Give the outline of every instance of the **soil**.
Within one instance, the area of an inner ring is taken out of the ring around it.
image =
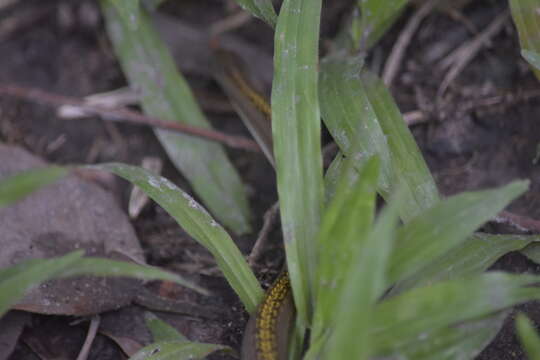
[[[446,195],[505,184],[514,179],[527,177],[531,182],[528,193],[512,204],[510,210],[516,214],[540,219],[540,167],[539,163],[540,138],[538,82],[520,55],[517,33],[509,17],[502,28],[481,50],[449,86],[441,97],[437,95],[446,73],[438,64],[457,46],[471,39],[497,16],[507,10],[507,0],[476,0],[458,11],[459,17],[445,10],[435,11],[424,20],[412,39],[391,90],[402,112],[422,111],[426,121],[410,127],[442,192]],[[90,0],[69,1],[65,0],[25,0],[0,9],[0,84],[11,83],[39,88],[55,93],[80,97],[121,87],[126,83],[108,40],[97,2]],[[73,120],[60,119],[53,108],[8,97],[0,97],[0,142],[21,146],[51,162],[59,164],[83,164],[115,161],[140,165],[143,157],[158,157],[164,161],[163,175],[188,191],[190,186],[173,167],[150,129],[133,125],[103,121],[95,117]],[[238,350],[247,317],[235,296],[218,273],[209,255],[177,227],[176,223],[156,205],[150,203],[133,223],[149,263],[194,276],[211,287],[215,295],[209,305],[224,309],[217,318],[193,320],[186,335],[195,340],[227,344]],[[260,229],[264,213],[277,199],[272,169],[261,154],[226,149],[249,189],[255,229]],[[187,71],[186,75],[205,111],[215,127],[229,133],[249,136],[209,73]],[[234,12],[233,0],[184,0],[166,2],[160,10],[190,25],[204,29]],[[485,360],[523,359],[524,355],[513,331],[513,315],[508,318],[502,331],[477,359]],[[323,12],[321,52],[325,50],[350,12],[354,0],[325,1]],[[22,336],[11,359],[35,359],[38,328],[49,329],[54,322],[69,323],[74,319],[35,315],[31,326]],[[272,51],[272,32],[261,21],[253,20],[232,32],[233,36],[268,54]],[[279,226],[275,226],[268,245],[256,267],[262,281],[268,283],[278,271],[282,257]],[[378,72],[414,10],[411,6],[368,56],[368,66]],[[539,267],[521,254],[507,254],[494,267],[509,271],[539,273]],[[91,352],[89,359],[125,359],[113,342],[98,334],[100,351]],[[540,307],[538,303],[529,303],[519,308],[540,324]],[[116,194],[125,209],[131,187],[120,181]],[[256,234],[235,238],[244,253],[248,254]],[[82,334],[73,334],[73,341],[80,345]],[[325,133],[323,139],[327,145],[331,138]],[[498,100],[486,105],[485,98]],[[228,355],[212,355],[217,359]]]

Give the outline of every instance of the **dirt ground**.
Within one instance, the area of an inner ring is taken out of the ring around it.
[[[540,95],[538,82],[520,55],[517,33],[509,16],[442,93],[441,87],[449,70],[444,64],[458,46],[473,39],[508,10],[506,0],[475,0],[462,9],[440,9],[427,17],[412,38],[391,89],[402,112],[412,117],[419,114],[421,121],[411,127],[440,189],[444,195],[502,185],[519,178],[532,181],[528,193],[512,204],[509,211],[540,220]],[[0,85],[10,83],[38,88],[54,93],[80,97],[125,86],[125,81],[106,35],[98,4],[94,1],[26,0],[0,9]],[[72,120],[59,119],[54,108],[0,95],[0,142],[20,146],[50,162],[60,164],[84,164],[117,161],[140,165],[144,156],[160,157],[165,164],[162,174],[186,190],[189,186],[173,167],[149,128],[105,121],[94,117]],[[197,308],[197,316],[162,312],[160,316],[174,324],[193,340],[226,344],[238,350],[247,317],[240,304],[216,269],[208,254],[178,228],[175,222],[156,205],[150,203],[133,223],[148,262],[190,276],[211,289],[215,296],[205,301],[193,293],[175,288],[158,290],[183,299],[187,305]],[[10,359],[71,359],[83,342],[87,322],[78,323],[74,317],[34,315],[25,319],[26,326]],[[272,169],[262,154],[226,149],[249,190],[255,230],[261,229],[263,215],[277,199]],[[210,74],[179,59],[179,63],[203,108],[215,127],[228,133],[249,136]],[[180,23],[202,31],[237,11],[230,0],[184,0],[167,2],[161,9]],[[485,360],[523,359],[524,355],[514,335],[512,314],[500,334],[477,359]],[[270,29],[258,20],[251,20],[229,34],[271,59],[273,38]],[[323,53],[349,13],[354,0],[324,1],[321,49]],[[396,40],[416,10],[410,6],[402,17],[368,56],[368,66],[380,72]],[[276,225],[269,245],[256,267],[262,281],[268,283],[278,271],[282,258],[279,229]],[[109,335],[99,333],[88,359],[126,359]],[[516,252],[503,257],[494,267],[517,272],[539,272],[539,266]],[[121,206],[125,208],[131,187],[116,179],[112,188]],[[244,253],[248,254],[256,235],[252,234],[235,239]],[[540,324],[540,307],[536,302],[520,307]],[[134,304],[121,315],[132,319],[140,317],[141,307]],[[190,56],[190,46],[177,44],[186,58]],[[325,133],[322,140],[328,145],[330,137]],[[229,355],[213,355],[217,360]]]

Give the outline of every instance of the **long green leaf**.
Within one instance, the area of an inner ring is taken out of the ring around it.
[[[4,207],[26,196],[32,192],[44,186],[54,182],[68,173],[68,169],[53,166],[39,169],[34,169],[22,172],[0,181],[0,208]]]
[[[476,233],[470,237],[460,246],[450,250],[410,277],[394,286],[391,293],[398,293],[406,289],[416,286],[426,285],[438,281],[453,279],[459,277],[468,276],[481,273],[488,269],[494,262],[506,253],[523,249],[533,242],[537,245],[540,240],[540,235],[496,235],[481,233]]]
[[[145,322],[152,335],[154,342],[169,341],[182,341],[186,342],[189,341],[184,335],[179,332],[173,327],[160,319],[157,316],[150,312],[145,312]]]
[[[526,59],[533,64],[535,59],[534,54],[540,54],[540,23],[538,20],[538,13],[537,11],[540,6],[540,0],[510,0],[509,3],[511,10],[512,17],[517,28],[521,47],[523,51],[522,53]],[[536,76],[540,79],[540,70],[533,68]]]
[[[522,49],[521,54],[537,71],[540,70],[540,53],[533,51]]]
[[[366,50],[372,47],[384,34],[396,20],[405,6],[409,2],[406,0],[388,0],[384,1],[378,0],[358,0],[358,6],[361,11],[360,17],[357,16],[353,18],[350,31],[353,43],[353,48],[357,50],[360,46],[364,46]]]
[[[126,277],[132,277],[147,280],[160,280],[171,281],[187,287],[206,295],[209,295],[206,290],[190,282],[175,274],[161,270],[155,267],[147,266],[123,261],[119,261],[102,258],[85,257],[79,260],[76,264],[66,268],[62,274],[62,277],[78,276],[83,275]]]
[[[147,13],[142,8],[137,29],[131,30],[124,18],[118,16],[114,8],[110,6],[108,0],[101,1],[106,20],[107,30],[131,87],[140,93],[143,109],[147,114],[160,118],[206,128],[210,127],[197,104],[185,80],[178,71],[170,54],[150,23]],[[224,224],[240,234],[250,231],[248,202],[240,178],[220,145],[187,135],[177,134],[162,130],[154,131],[174,164],[190,182],[195,191],[216,217]]]
[[[377,154],[381,161],[381,174],[379,182],[379,192],[387,200],[394,190],[403,182],[405,200],[400,209],[400,216],[406,222],[437,203],[439,197],[436,186],[422,155],[391,96],[379,78],[362,68],[362,62],[351,58],[335,58],[326,59],[321,65],[320,90],[321,109],[325,123],[342,152],[346,155],[356,159],[358,166],[372,154]]]
[[[317,86],[318,82],[317,69],[321,0],[285,0],[282,5],[276,28],[274,64],[275,68],[272,92],[272,128],[274,143],[280,211],[289,272],[296,306],[301,323],[307,324],[312,305],[316,263],[316,252],[314,240],[318,231],[323,197],[322,161],[320,138],[320,116]]]
[[[498,189],[463,193],[451,197],[439,203],[399,229],[396,249],[392,255],[389,277],[392,282],[396,282],[405,279],[445,254],[451,249],[459,245],[481,225],[494,216],[516,198],[527,190],[528,181],[517,181]]]
[[[360,172],[345,172],[339,180],[336,194],[324,212],[320,231],[317,238],[317,246],[319,253],[319,259],[317,295],[317,305],[313,333],[315,338],[337,320],[335,313],[343,295],[342,290],[349,276],[349,269],[353,266],[351,262],[355,262],[359,249],[363,248],[367,235],[370,231],[374,216],[376,191],[375,192],[379,171],[379,161],[374,157],[367,162]],[[352,161],[346,161],[345,167],[352,168]]]
[[[229,347],[223,345],[203,343],[175,341],[166,341],[162,342],[154,343],[145,347],[129,358],[132,360],[190,360],[205,359],[207,355],[219,350],[230,349]]]
[[[516,321],[516,326],[519,338],[521,343],[522,343],[526,353],[529,360],[540,360],[540,337],[534,327],[532,323],[526,316],[522,314],[518,314]]]
[[[223,274],[242,301],[249,313],[253,312],[262,298],[263,293],[257,280],[239,250],[225,230],[209,215],[205,209],[190,196],[168,180],[141,168],[124,164],[110,163],[89,167],[111,172],[127,180],[136,185],[170,214],[184,230],[211,252]]]
[[[267,23],[273,28],[274,28],[276,24],[276,20],[277,16],[271,0],[236,0],[237,3],[243,8],[248,11],[255,16],[261,19]]]
[[[0,317],[15,303],[24,296],[25,292],[34,286],[61,274],[62,271],[82,259],[83,251],[77,251],[61,257],[52,259],[34,260],[19,264],[11,268],[4,269],[0,269]]]
[[[520,275],[513,275],[502,273],[492,272],[465,279],[453,280],[411,290],[402,294],[384,301],[376,306],[372,328],[372,340],[377,354],[386,354],[427,333],[466,321],[478,319],[517,304],[540,298],[540,289],[529,286],[540,281],[538,276]]]
[[[336,318],[336,325],[333,331],[326,349],[327,359],[355,359],[360,360],[369,359],[373,351],[369,331],[372,325],[375,302],[381,296],[387,285],[386,275],[387,265],[393,242],[398,218],[397,205],[400,200],[396,199],[383,211],[363,245],[354,250],[353,260],[346,269],[347,273],[344,290],[338,305],[334,310]]]
[[[119,14],[122,18],[124,22],[128,25],[131,30],[136,30],[139,24],[140,14],[140,10],[139,8],[140,4],[140,0],[104,0],[106,1],[110,1],[112,5],[114,5]]]

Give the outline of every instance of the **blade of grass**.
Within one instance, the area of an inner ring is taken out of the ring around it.
[[[264,21],[268,24],[273,28],[274,28],[276,24],[276,20],[277,16],[271,0],[235,0],[242,8],[248,11],[253,15],[258,18]]]
[[[468,238],[461,246],[453,248],[410,277],[394,286],[391,293],[396,294],[412,287],[426,285],[439,281],[453,279],[459,277],[468,276],[481,273],[488,269],[495,261],[508,252],[520,250],[524,248],[531,243],[540,241],[540,235],[496,235],[481,233],[476,233]]]
[[[85,257],[81,259],[75,264],[65,269],[61,276],[67,277],[84,275],[126,277],[132,277],[147,280],[161,280],[174,282],[186,287],[190,288],[202,294],[206,295],[210,294],[206,290],[190,282],[175,274],[161,270],[157,268],[123,261],[118,261],[102,258]]]
[[[518,336],[521,342],[529,360],[540,360],[540,338],[535,328],[530,320],[526,316],[522,314],[518,314],[516,318],[516,325]]]
[[[59,275],[65,269],[79,261],[83,255],[83,251],[77,251],[61,257],[49,259],[37,260],[33,260],[19,264],[11,268],[4,269],[0,269],[0,317],[8,310],[10,306],[14,304],[24,296],[25,292],[34,286]]]
[[[463,243],[470,234],[485,222],[496,215],[513,200],[526,191],[528,186],[528,181],[517,181],[497,189],[463,193],[451,197],[439,203],[399,229],[396,249],[393,253],[389,273],[389,277],[392,283],[405,279],[445,254],[451,249]]]
[[[395,230],[398,220],[397,205],[400,200],[396,199],[382,212],[373,229],[363,244],[353,251],[353,259],[346,271],[346,279],[343,293],[338,305],[334,310],[336,318],[336,324],[325,350],[327,359],[355,359],[360,360],[369,359],[372,353],[371,341],[369,331],[371,327],[375,303],[387,286],[386,273],[388,261],[395,235]]]
[[[359,0],[357,5],[361,11],[361,16],[353,18],[350,28],[350,32],[353,43],[353,49],[356,50],[363,46],[365,50],[371,48],[384,34],[391,26],[399,16],[405,6],[409,2],[406,0],[389,0],[385,1],[375,0]]]
[[[397,296],[384,301],[375,307],[372,329],[372,339],[377,353],[387,353],[427,333],[466,321],[478,319],[517,304],[540,298],[540,288],[529,287],[540,280],[538,276],[522,275],[514,275],[496,272],[491,272],[465,279],[461,279],[438,283],[426,287],[416,288]]]
[[[68,173],[68,169],[53,166],[39,169],[34,169],[22,172],[1,180],[0,185],[0,208],[4,207],[14,202],[23,198],[32,192],[44,186],[54,182]]]
[[[145,312],[145,322],[152,335],[154,342],[169,341],[188,342],[189,340],[182,334],[173,327],[159,318],[151,312]]]
[[[206,128],[210,127],[195,100],[185,80],[178,71],[167,49],[153,28],[144,9],[140,9],[139,25],[136,30],[131,30],[123,18],[119,17],[108,1],[102,0],[101,3],[106,20],[107,30],[131,87],[140,92],[143,109],[147,114],[160,118]],[[177,134],[161,130],[154,130],[173,163],[190,182],[194,190],[217,218],[224,224],[240,234],[250,231],[248,202],[240,178],[220,145],[187,135]]]
[[[321,0],[285,0],[282,5],[276,28],[275,41],[275,68],[272,92],[272,128],[274,143],[280,211],[289,272],[296,306],[301,324],[307,325],[312,306],[316,264],[316,252],[314,240],[318,231],[323,197],[322,160],[320,138],[320,117],[317,85],[318,87],[317,69]]]
[[[381,174],[379,182],[379,193],[387,200],[396,187],[403,182],[405,199],[400,209],[400,215],[403,221],[409,221],[421,212],[437,203],[439,199],[437,188],[422,155],[391,96],[379,78],[362,68],[362,62],[351,58],[335,58],[326,59],[321,65],[320,90],[321,110],[325,124],[343,153],[357,160],[358,166],[370,155],[377,154],[381,161]],[[359,148],[359,153],[353,153],[352,143]]]
[[[521,54],[529,63],[530,64],[538,71],[540,70],[540,54],[537,52],[524,49],[522,49]]]
[[[518,31],[521,48],[525,51],[540,53],[540,23],[537,18],[538,16],[537,10],[540,6],[540,0],[510,0],[509,3],[513,19]],[[533,68],[535,74],[540,80],[540,70]],[[531,58],[525,58],[529,61]],[[524,56],[528,53],[525,53]]]
[[[219,350],[231,349],[224,345],[204,343],[171,341],[165,341],[163,342],[154,343],[145,347],[129,358],[131,360],[190,360],[205,359],[207,355]]]
[[[139,24],[140,10],[139,5],[140,7],[140,0],[109,0],[113,6],[114,5],[119,14],[122,18],[124,22],[128,25],[131,30],[136,30]]]
[[[190,196],[168,180],[152,173],[145,169],[124,164],[110,163],[88,167],[111,172],[127,180],[141,188],[147,195],[155,201],[172,216],[185,231],[212,253],[218,265],[228,282],[238,295],[249,313],[252,313],[262,298],[263,293],[257,280],[239,250],[225,230],[207,213],[205,209]]]
[[[330,326],[336,321],[336,311],[343,295],[343,288],[356,254],[364,247],[364,243],[372,225],[375,207],[376,187],[379,171],[379,163],[375,156],[367,162],[359,172],[352,170],[352,161],[346,160],[345,168],[349,168],[353,171],[344,171],[338,183],[336,194],[324,212],[320,231],[317,237],[317,248],[319,252],[319,259],[317,291],[317,306],[312,334],[314,338],[318,337]]]

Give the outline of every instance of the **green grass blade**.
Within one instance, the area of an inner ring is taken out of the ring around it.
[[[464,279],[454,280],[414,289],[384,301],[376,306],[372,328],[372,339],[377,354],[384,354],[394,351],[405,344],[431,332],[466,321],[478,319],[515,305],[531,300],[540,298],[540,289],[530,286],[540,280],[538,276],[522,275],[514,275],[495,272],[491,272]]]
[[[119,261],[102,258],[85,257],[81,259],[75,264],[69,267],[62,273],[62,277],[78,276],[83,275],[126,277],[131,277],[146,280],[161,280],[174,282],[194,290],[202,294],[209,295],[206,290],[190,282],[175,274],[161,270],[155,267],[147,266],[123,261]]]
[[[150,23],[147,13],[142,8],[138,28],[132,31],[127,24],[105,0],[101,1],[106,20],[107,30],[131,87],[139,92],[145,113],[160,118],[206,128],[210,127],[197,104],[185,80],[178,71],[168,51]],[[228,159],[222,147],[215,143],[190,136],[161,130],[154,131],[174,164],[190,182],[194,190],[214,215],[224,224],[240,234],[250,231],[248,203],[242,183],[236,171]]]
[[[190,196],[168,180],[141,168],[123,164],[111,163],[89,167],[111,172],[127,180],[141,188],[147,195],[155,201],[172,216],[185,231],[212,253],[220,269],[231,286],[236,292],[249,313],[253,312],[262,298],[263,293],[257,280],[239,250],[225,230],[207,213],[205,209]]]
[[[154,343],[145,347],[129,358],[131,360],[190,360],[205,359],[207,355],[219,350],[231,349],[225,345],[203,343],[176,341],[165,341],[163,342]]]
[[[345,286],[352,263],[356,261],[354,256],[364,247],[364,243],[372,225],[375,208],[376,187],[379,170],[379,161],[374,157],[368,161],[359,173],[352,169],[352,162],[347,160],[345,166],[353,171],[345,171],[343,176],[339,179],[336,194],[324,212],[320,231],[317,238],[317,247],[319,251],[319,261],[317,291],[317,305],[313,333],[315,338],[336,321],[336,309],[343,295],[342,290]]]
[[[540,70],[540,53],[533,51],[522,49],[521,54],[529,63],[530,64],[538,71]]]
[[[269,24],[273,29],[276,24],[276,20],[277,16],[271,0],[235,0],[242,8],[248,11],[253,15]]]
[[[399,16],[405,6],[409,2],[406,0],[388,0],[384,1],[378,0],[359,0],[358,5],[361,11],[360,17],[354,17],[351,25],[350,32],[352,39],[354,49],[358,49],[362,46],[367,50],[373,46],[384,34],[391,26]]]
[[[44,186],[54,182],[68,173],[68,169],[53,166],[44,168],[25,171],[1,180],[0,183],[0,208],[4,207],[14,202],[23,198],[32,192]]]
[[[529,360],[540,360],[540,337],[532,323],[526,316],[522,314],[518,314],[516,318],[516,326],[519,338],[521,342]]]
[[[335,195],[337,191],[338,187],[339,180],[342,175],[343,165],[345,158],[340,151],[329,166],[326,172],[324,177],[325,199],[325,205],[328,205]]]
[[[448,327],[432,332],[423,334],[412,341],[395,350],[389,357],[396,356],[404,356],[409,359],[420,360],[466,360],[473,359],[490,343],[500,330],[503,324],[505,319],[508,315],[508,311],[504,311],[494,315],[480,320],[472,321],[456,326]]]
[[[327,359],[349,359],[366,360],[370,358],[372,351],[370,335],[369,331],[371,327],[375,303],[387,286],[386,273],[388,261],[394,239],[395,230],[398,220],[397,205],[399,200],[393,202],[382,212],[373,229],[362,246],[355,250],[353,259],[347,269],[345,287],[338,305],[334,310],[336,324],[326,349]]]
[[[187,342],[189,341],[184,335],[179,332],[173,327],[159,318],[151,312],[145,312],[145,322],[152,335],[154,343],[155,342],[170,341]]]
[[[389,278],[393,283],[407,278],[445,254],[450,250],[464,242],[480,225],[496,215],[512,201],[527,190],[528,181],[517,181],[497,189],[463,193],[451,197],[439,203],[399,229],[398,234],[397,246],[400,250],[393,253],[389,272]]]
[[[23,297],[26,291],[33,287],[47,280],[61,275],[62,271],[80,260],[83,254],[83,251],[77,251],[61,257],[49,259],[37,260],[33,260],[19,264],[14,267],[0,270],[0,317],[8,310],[10,306],[14,304]]]
[[[127,24],[131,30],[136,30],[139,24],[140,14],[140,0],[103,0],[106,1],[110,1],[111,4],[114,5],[119,14],[122,18],[123,22]]]
[[[311,312],[316,264],[316,250],[314,244],[319,225],[321,208],[323,203],[323,178],[320,136],[321,128],[317,86],[318,82],[317,69],[321,0],[285,0],[282,5],[277,24],[275,37],[274,76],[272,91],[272,122],[280,211],[286,250],[288,267],[296,305],[301,323],[306,325]]]
[[[362,63],[353,59],[330,58],[321,64],[320,91],[321,109],[325,123],[343,153],[356,159],[359,164],[371,155],[377,154],[381,161],[381,176],[379,182],[379,193],[387,200],[392,192],[403,183],[405,199],[400,209],[400,216],[406,223],[424,210],[434,205],[439,198],[436,186],[422,155],[391,96],[379,78],[362,68]],[[354,152],[358,148],[360,152]]]
[[[470,237],[458,247],[452,249],[407,279],[399,283],[392,289],[392,293],[398,293],[407,289],[417,286],[427,285],[438,281],[454,279],[460,277],[473,275],[481,273],[488,269],[497,259],[509,252],[523,249],[533,242],[536,243],[540,242],[540,235],[496,235],[480,233],[476,233]]]
[[[538,20],[538,15],[537,10],[540,6],[540,0],[510,0],[509,3],[513,20],[517,28],[523,56],[530,62],[533,60],[532,64],[535,66],[534,71],[536,76],[540,79],[540,70],[536,69],[534,54],[540,53],[540,23]]]

